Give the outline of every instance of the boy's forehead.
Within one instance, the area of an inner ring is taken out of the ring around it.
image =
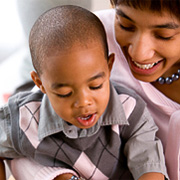
[[[89,57],[92,60],[96,59],[96,62],[94,63],[101,63],[101,60],[105,61],[107,64],[107,61],[102,43],[98,41],[87,41],[86,43],[84,42],[77,42],[73,43],[71,47],[65,48],[60,48],[57,46],[53,47],[48,50],[49,52],[49,53],[44,55],[44,60],[42,64],[42,72],[47,70],[48,69],[52,68],[50,67],[56,68],[56,65],[63,64],[65,65],[67,62],[67,69],[69,65],[71,62],[71,64],[77,61],[80,61],[80,59],[82,63],[85,63]]]
[[[52,56],[48,58],[47,59],[46,64],[44,64],[42,76],[43,79],[50,82],[58,82],[72,84],[79,83],[87,81],[92,77],[96,76],[98,74],[103,72],[103,73],[107,74],[108,70],[108,64],[106,59],[102,50],[99,49],[102,47],[97,47],[93,46],[89,48],[77,48],[79,49],[75,48],[73,50],[57,54],[56,56]]]
[[[46,64],[48,69],[48,66],[50,66],[50,64],[61,63],[67,62],[71,60],[76,61],[76,60],[78,61],[83,58],[84,62],[88,59],[88,56],[90,59],[90,55],[92,58],[93,56],[92,61],[95,57],[97,61],[100,61],[102,59],[104,60],[105,58],[103,46],[99,43],[95,42],[91,42],[91,43],[84,44],[80,43],[74,43],[71,48],[59,49],[57,47],[52,48],[51,54],[47,55],[45,59],[44,64]],[[101,57],[101,59],[100,59],[96,57]]]
[[[101,44],[100,40],[88,40],[85,42],[86,41],[82,42],[78,42],[80,41],[75,42],[72,44],[68,46],[64,47],[63,48],[58,46],[58,44],[54,45],[54,47],[49,48],[48,51],[46,51],[44,52],[47,60],[48,62],[48,58],[54,56],[60,55],[65,56],[71,54],[69,53],[81,52],[85,51],[87,52],[92,50],[93,48],[96,51],[101,51],[99,52],[105,53],[104,50],[102,43]]]

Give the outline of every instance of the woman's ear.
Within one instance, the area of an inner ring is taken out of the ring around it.
[[[108,63],[109,71],[111,72],[113,65],[115,57],[115,54],[113,53],[109,55],[108,59]]]
[[[31,71],[30,75],[31,73],[31,77],[34,82],[39,88],[43,93],[47,93],[46,92],[41,80],[38,75],[35,71]]]
[[[111,3],[112,8],[115,8],[115,5],[113,0],[110,0],[110,5]]]

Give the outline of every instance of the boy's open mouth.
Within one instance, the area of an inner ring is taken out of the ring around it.
[[[87,120],[91,118],[92,116],[92,114],[90,115],[78,117],[79,119],[83,120]]]
[[[85,126],[89,126],[87,127],[92,126],[93,126],[95,121],[96,121],[96,118],[97,114],[96,113],[92,113],[94,114],[82,115],[78,117],[77,116],[77,120],[81,125]]]

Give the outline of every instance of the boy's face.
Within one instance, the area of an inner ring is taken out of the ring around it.
[[[89,128],[95,125],[99,118],[105,110],[108,104],[110,93],[109,81],[110,71],[113,63],[114,57],[112,54],[109,58],[109,62],[105,59],[104,52],[101,46],[97,44],[92,44],[87,47],[83,47],[77,46],[78,47],[73,46],[70,51],[66,52],[58,53],[57,55],[46,58],[46,63],[43,67],[43,72],[40,79],[35,72],[31,73],[32,78],[36,84],[41,90],[42,92],[47,94],[52,106],[57,114],[66,121],[80,128]]]

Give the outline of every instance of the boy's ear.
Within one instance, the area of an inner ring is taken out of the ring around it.
[[[38,75],[35,71],[31,71],[30,75],[31,73],[31,77],[34,82],[39,88],[43,93],[47,93],[46,92],[41,80]]]
[[[109,71],[111,72],[113,65],[115,57],[115,54],[113,53],[109,55],[108,59],[108,63]]]

